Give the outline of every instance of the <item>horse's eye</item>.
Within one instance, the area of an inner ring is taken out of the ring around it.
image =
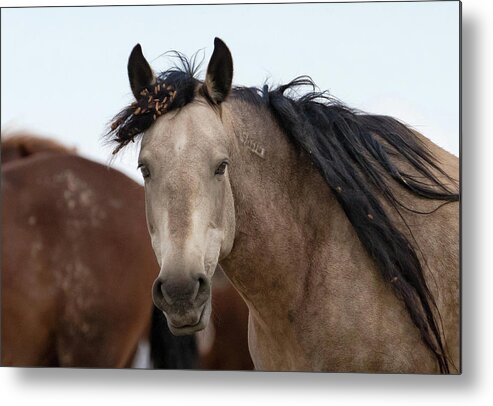
[[[226,161],[223,161],[217,168],[215,172],[215,175],[224,175],[226,168],[228,164]]]
[[[144,179],[150,177],[150,172],[148,168],[144,165],[139,165],[139,168]]]

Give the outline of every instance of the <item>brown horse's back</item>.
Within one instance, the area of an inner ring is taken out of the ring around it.
[[[44,365],[120,367],[127,365],[135,349],[135,344],[148,325],[151,314],[151,285],[157,269],[146,229],[143,190],[139,185],[118,172],[74,155],[43,155],[8,164],[2,171],[2,365]]]
[[[75,148],[69,148],[50,138],[45,138],[23,132],[16,133],[2,135],[1,150],[1,159],[2,165],[20,159],[24,159],[39,154],[60,154],[64,155],[71,154],[75,154]]]

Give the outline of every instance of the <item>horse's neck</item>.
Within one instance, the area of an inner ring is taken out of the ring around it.
[[[254,325],[254,340],[272,343],[255,348],[269,348],[259,358],[263,362],[270,357],[274,360],[264,367],[293,367],[299,369],[308,365],[311,369],[320,360],[320,368],[336,364],[362,348],[365,336],[371,337],[370,342],[378,343],[382,340],[389,344],[386,352],[413,351],[421,357],[419,369],[428,370],[433,367],[433,363],[416,329],[408,319],[401,317],[406,311],[386,284],[358,238],[354,229],[324,180],[306,155],[295,148],[267,112],[250,105],[231,102],[226,116],[236,117],[232,122],[232,131],[235,145],[230,176],[235,203],[236,221],[236,235],[233,250],[223,263],[225,271],[247,302]],[[427,249],[438,239],[439,230],[433,220],[438,214],[421,219],[416,235],[419,241],[421,235],[428,236],[419,242]],[[283,361],[290,354],[317,353],[332,346],[326,355]],[[443,223],[442,227],[453,227],[448,215],[437,218]],[[398,364],[381,368],[415,368],[404,363],[404,367]],[[354,371],[367,367],[356,363],[350,366]],[[454,250],[453,242],[446,242],[450,247],[437,247],[443,250]],[[340,344],[345,339],[345,349],[335,350]],[[352,329],[347,330],[347,320],[351,320]],[[381,350],[368,347],[369,353]],[[438,257],[446,259],[447,253],[441,253]],[[450,284],[454,275],[442,284]],[[295,346],[304,347],[299,352]]]
[[[233,251],[225,262],[227,273],[247,300],[251,308],[264,307],[284,315],[305,297],[309,276],[304,273],[310,269],[310,262],[317,246],[325,241],[328,231],[336,228],[333,224],[342,218],[347,223],[343,213],[322,177],[306,156],[295,148],[268,113],[247,104],[231,105],[235,118],[233,125],[235,150],[230,174],[235,203],[236,221],[236,235]],[[271,298],[276,298],[275,303],[271,302]]]
[[[230,176],[235,203],[236,221],[236,236],[233,250],[223,263],[225,271],[244,298],[250,310],[250,342],[262,343],[250,345],[256,368],[277,369],[318,369],[314,362],[304,355],[307,351],[315,353],[323,340],[328,341],[327,333],[343,331],[340,326],[328,324],[333,310],[341,307],[336,301],[354,294],[354,289],[367,289],[374,276],[368,268],[372,266],[353,229],[326,183],[307,156],[296,149],[268,114],[245,104],[233,112],[237,120],[234,124],[236,147],[232,162]],[[358,280],[358,268],[352,267],[353,262],[364,268]],[[371,300],[370,293],[363,292],[360,300]],[[256,147],[261,148],[263,157],[251,149]],[[322,356],[319,368],[326,368],[325,360]],[[321,326],[325,326],[321,333],[314,332]],[[359,303],[359,299],[352,302],[347,308]],[[346,283],[355,280],[356,285]]]

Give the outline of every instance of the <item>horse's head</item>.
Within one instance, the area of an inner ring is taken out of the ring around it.
[[[154,303],[166,314],[170,330],[175,334],[190,334],[206,327],[211,311],[211,279],[220,259],[228,255],[233,245],[235,226],[234,203],[228,172],[231,144],[221,116],[221,105],[230,90],[233,70],[231,54],[225,44],[216,38],[214,51],[209,63],[205,83],[197,82],[193,101],[180,108],[158,117],[143,137],[138,163],[145,181],[145,194],[148,228],[160,269],[159,275],[155,281],[152,292]],[[130,56],[128,70],[132,91],[138,99],[143,89],[152,88],[157,82],[138,45]]]

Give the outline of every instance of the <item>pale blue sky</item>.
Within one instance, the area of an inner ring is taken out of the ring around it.
[[[111,150],[102,146],[100,138],[109,119],[131,100],[126,70],[127,57],[137,41],[156,71],[169,67],[169,61],[160,55],[172,48],[190,55],[203,48],[207,61],[212,51],[214,36],[222,37],[232,51],[235,67],[234,83],[244,85],[262,85],[266,79],[275,84],[288,81],[298,75],[309,74],[321,89],[326,89],[350,106],[371,112],[393,115],[412,125],[444,148],[457,155],[459,151],[459,2],[450,2],[254,5],[115,7],[1,9],[1,131],[23,129],[54,137],[71,146],[76,146],[82,155],[107,163]],[[130,152],[112,164],[138,179],[135,152]]]

